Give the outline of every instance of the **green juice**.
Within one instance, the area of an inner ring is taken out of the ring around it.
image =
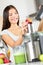
[[[18,55],[14,55],[14,59],[16,64],[26,63],[26,61],[25,54],[20,54]]]

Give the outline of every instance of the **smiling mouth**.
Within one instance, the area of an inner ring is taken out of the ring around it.
[[[12,18],[14,19],[10,19],[13,20],[17,20],[19,18]]]

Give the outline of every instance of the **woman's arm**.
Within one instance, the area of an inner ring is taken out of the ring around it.
[[[9,36],[5,34],[1,36],[3,37],[2,38],[6,44],[12,47],[14,47],[21,44],[23,40],[23,36],[21,35],[20,35],[18,40],[16,41],[15,41]]]
[[[23,21],[22,26],[23,27],[19,28],[19,37],[17,41],[14,41],[11,37],[6,34],[4,34],[3,33],[2,38],[6,44],[12,47],[18,46],[18,45],[22,44],[23,39],[23,35],[27,32],[27,24],[28,23],[24,22]]]

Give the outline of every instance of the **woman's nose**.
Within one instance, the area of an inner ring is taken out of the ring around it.
[[[15,16],[14,12],[12,16]]]

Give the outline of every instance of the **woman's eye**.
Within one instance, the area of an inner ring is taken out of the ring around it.
[[[14,13],[9,13],[9,16],[15,15],[19,13],[16,12]]]
[[[13,14],[19,14],[17,12]]]
[[[9,14],[9,16],[12,16],[12,14]]]

